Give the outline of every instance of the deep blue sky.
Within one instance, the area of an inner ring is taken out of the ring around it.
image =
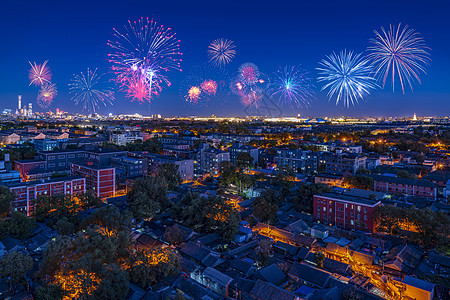
[[[55,107],[72,112],[81,109],[71,103],[67,85],[74,74],[83,71],[88,67],[108,71],[107,54],[110,50],[106,43],[112,36],[112,27],[120,28],[129,20],[135,20],[141,17],[153,17],[161,24],[173,28],[181,42],[183,57],[182,72],[172,72],[168,74],[173,86],[164,91],[151,105],[151,112],[166,115],[243,115],[243,108],[236,97],[231,95],[224,99],[213,99],[209,107],[193,107],[185,103],[180,94],[180,85],[192,66],[207,61],[206,50],[209,43],[216,38],[225,37],[236,41],[237,55],[227,71],[234,74],[241,63],[250,62],[257,64],[262,72],[269,74],[275,71],[280,65],[301,64],[316,78],[317,62],[333,51],[347,49],[362,52],[368,45],[368,40],[373,37],[373,30],[401,22],[410,26],[420,32],[431,49],[432,64],[427,68],[429,74],[422,76],[422,85],[415,85],[414,93],[408,90],[405,96],[399,90],[393,95],[391,88],[376,91],[357,106],[346,108],[327,101],[325,94],[317,89],[317,98],[308,109],[292,111],[284,107],[285,115],[299,114],[306,116],[346,115],[351,116],[404,116],[416,113],[420,116],[427,115],[448,115],[450,95],[450,1],[387,0],[331,1],[318,0],[314,1],[233,1],[165,1],[142,0],[112,1],[42,1],[4,1],[0,10],[0,107],[16,108],[17,94],[22,93],[24,103],[32,102],[35,108],[39,110],[35,100],[38,88],[28,86],[29,61],[41,62],[48,59],[53,75],[53,81],[58,85],[59,93],[55,99],[52,111]],[[114,106],[102,109],[100,113],[146,113],[149,106],[133,103],[121,93],[117,93]]]

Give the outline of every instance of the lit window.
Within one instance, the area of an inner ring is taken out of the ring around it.
[[[351,225],[354,225],[354,221],[352,220],[350,221]]]

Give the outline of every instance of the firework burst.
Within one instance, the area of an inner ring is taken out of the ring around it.
[[[41,88],[38,94],[37,101],[38,105],[42,108],[49,108],[54,98],[57,94],[57,91],[56,84],[50,83],[48,84],[44,84]]]
[[[214,65],[218,66],[222,66],[227,64],[231,62],[234,57],[236,53],[235,46],[233,41],[227,39],[221,38],[222,39],[217,39],[212,42],[208,47],[208,53],[209,61],[213,63]]]
[[[285,66],[287,67],[281,68],[275,73],[270,86],[271,94],[271,98],[277,98],[280,104],[286,103],[292,108],[294,103],[297,107],[302,108],[308,106],[310,99],[314,98],[314,92],[313,90],[314,86],[311,82],[311,79],[308,72],[296,66]]]
[[[206,93],[208,95],[212,96],[216,95],[218,86],[217,82],[209,79],[202,82],[200,86],[201,86],[202,91]]]
[[[36,62],[31,63],[30,61],[29,63],[31,67],[29,74],[30,85],[42,86],[51,82],[51,79],[52,75],[50,70],[48,66],[47,67],[48,59],[41,64],[37,64]]]
[[[259,79],[260,75],[259,69],[255,64],[251,63],[246,63],[242,65],[241,65],[238,72],[239,72],[239,76],[240,80],[241,80],[247,84],[255,84],[260,78]]]
[[[388,77],[391,77],[392,88],[394,92],[395,80],[399,80],[404,95],[406,82],[413,91],[413,81],[416,80],[420,83],[419,73],[427,74],[425,68],[431,61],[429,52],[423,38],[414,30],[409,28],[407,25],[402,28],[400,23],[397,27],[390,25],[388,32],[382,27],[380,32],[374,30],[375,38],[370,40],[372,46],[368,47],[369,54],[367,58],[371,59],[375,67],[374,71],[378,79],[382,81],[382,85],[384,89]]]
[[[256,65],[252,63],[245,63],[239,68],[237,77],[232,81],[230,87],[233,93],[239,96],[242,102],[246,106],[257,106],[259,102],[265,94],[266,89],[268,85],[268,79],[261,73]]]
[[[202,91],[201,90],[198,86],[192,86],[187,93],[187,94],[185,97],[186,101],[192,103],[196,104],[199,102],[201,95]]]
[[[339,55],[334,52],[319,63],[321,67],[317,68],[320,73],[319,82],[325,82],[325,84],[321,90],[328,90],[328,94],[329,100],[336,96],[336,105],[340,102],[342,102],[348,107],[357,103],[361,99],[370,94],[370,90],[377,88],[376,80],[371,76],[372,68],[368,60],[362,58],[361,54],[353,54],[353,52],[341,51]]]
[[[69,90],[72,95],[73,93],[72,99],[75,103],[77,105],[81,104],[84,111],[93,112],[94,114],[101,104],[105,106],[108,104],[111,105],[114,99],[114,95],[113,91],[109,87],[105,87],[106,83],[101,78],[106,74],[97,74],[97,68],[93,72],[88,68],[86,74],[82,73],[78,75],[74,75],[74,77],[69,85]]]
[[[127,94],[127,96],[142,102],[149,101],[160,93],[164,85],[170,86],[170,82],[164,74],[169,71],[174,70],[181,70],[180,66],[181,62],[180,41],[175,38],[175,33],[172,32],[171,28],[165,28],[152,20],[142,18],[137,21],[128,23],[124,28],[124,32],[114,29],[114,40],[107,43],[113,50],[109,57],[109,61],[113,64],[112,68],[116,76],[116,81]],[[147,85],[148,96],[145,96],[141,93],[143,89],[142,85]]]

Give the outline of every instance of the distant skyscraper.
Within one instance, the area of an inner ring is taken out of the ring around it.
[[[417,117],[415,112],[413,116],[413,121],[417,121]]]
[[[32,103],[29,103],[28,106],[28,116],[31,117],[32,113]]]
[[[21,106],[21,102],[22,96],[20,95],[18,95],[18,106],[19,112],[22,107]]]

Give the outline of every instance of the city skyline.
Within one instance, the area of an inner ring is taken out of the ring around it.
[[[110,50],[106,43],[113,38],[113,28],[121,28],[129,20],[133,21],[143,17],[154,18],[157,22],[173,29],[176,33],[183,53],[182,72],[173,71],[166,75],[172,84],[149,104],[132,103],[115,85],[116,94],[114,104],[98,111],[102,114],[161,114],[165,116],[213,115],[222,116],[244,116],[246,112],[238,97],[229,91],[210,100],[207,106],[197,106],[186,103],[183,94],[183,83],[194,67],[208,64],[207,49],[209,43],[218,38],[228,38],[234,41],[236,46],[236,56],[225,68],[230,78],[236,74],[239,66],[247,62],[255,63],[263,74],[271,74],[283,65],[300,65],[309,72],[314,82],[315,99],[311,99],[309,108],[280,108],[284,116],[388,116],[412,116],[414,112],[419,116],[445,116],[447,103],[450,93],[448,69],[450,62],[446,55],[450,47],[449,42],[442,38],[442,31],[450,26],[450,22],[444,18],[449,4],[442,1],[434,1],[435,5],[421,6],[419,2],[397,1],[389,5],[387,0],[374,4],[367,1],[360,2],[336,3],[325,1],[314,4],[288,4],[272,7],[265,2],[230,3],[223,7],[213,2],[208,6],[198,2],[187,4],[148,3],[137,1],[127,4],[83,3],[67,6],[49,1],[52,11],[31,2],[25,6],[12,3],[7,5],[10,13],[0,21],[5,45],[11,45],[0,50],[0,107],[15,109],[18,94],[22,95],[22,105],[33,104],[34,110],[44,111],[36,105],[37,88],[30,86],[28,80],[29,62],[43,63],[47,59],[58,88],[58,94],[53,100],[51,110],[59,109],[73,113],[80,112],[82,108],[72,103],[68,85],[75,74],[97,68],[102,72],[110,72],[111,64],[107,61]],[[317,83],[319,61],[329,54],[346,49],[360,53],[365,51],[374,35],[373,31],[400,23],[415,29],[424,39],[427,46],[431,48],[431,63],[420,77],[422,84],[413,84],[414,92],[407,90],[404,96],[399,88],[393,93],[390,86],[375,91],[354,106],[347,108],[328,100],[325,91],[321,92],[321,84]],[[85,5],[89,5],[89,10],[84,10]]]

